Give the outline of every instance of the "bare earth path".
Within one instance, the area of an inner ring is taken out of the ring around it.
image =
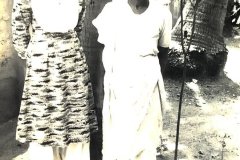
[[[181,123],[180,134],[179,159],[192,160],[240,160],[240,78],[240,36],[236,36],[233,38],[226,39],[226,43],[229,50],[228,60],[224,70],[224,74],[216,78],[206,78],[193,80],[186,83]],[[168,93],[168,99],[173,109],[164,116],[164,127],[165,131],[164,138],[164,143],[167,148],[158,159],[169,160],[173,160],[176,124],[180,86],[180,80],[165,79],[166,89]],[[0,160],[28,160],[27,145],[21,145],[15,141],[15,134],[16,120],[14,119],[0,126]]]
[[[235,38],[225,39],[229,53],[227,62],[223,74],[219,77],[213,79],[207,78],[195,80],[195,79],[186,83],[180,131],[179,159],[194,160],[200,159],[203,160],[240,160],[240,70],[240,36],[236,34]],[[166,159],[173,160],[175,146],[176,122],[177,117],[180,88],[181,85],[179,81],[168,79],[166,81],[166,89],[169,95],[169,99],[172,109],[165,117],[164,121],[165,127],[165,144],[169,150],[163,152],[162,159]]]

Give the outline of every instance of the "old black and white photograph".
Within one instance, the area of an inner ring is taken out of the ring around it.
[[[47,0],[0,0],[0,160],[240,160],[240,17],[240,0]]]

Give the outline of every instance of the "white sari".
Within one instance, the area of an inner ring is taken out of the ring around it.
[[[105,70],[104,85],[103,123],[103,160],[123,160],[150,159],[156,156],[156,147],[160,143],[159,138],[162,132],[162,112],[166,105],[166,96],[165,92],[157,54],[158,53],[157,46],[158,44],[163,47],[168,47],[170,42],[171,30],[171,14],[167,7],[155,1],[150,1],[150,5],[146,11],[139,15],[133,13],[126,0],[117,0],[108,3],[98,17],[93,21],[93,25],[98,29],[99,36],[98,41],[105,45],[102,58]]]

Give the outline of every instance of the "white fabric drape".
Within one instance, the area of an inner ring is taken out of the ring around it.
[[[93,22],[93,24],[97,29],[99,34],[98,41],[105,45],[102,57],[103,64],[105,69],[104,84],[103,124],[103,160],[110,160],[115,159],[124,160],[129,159],[133,160],[144,159],[135,157],[140,153],[146,151],[152,154],[153,157],[161,132],[161,121],[162,116],[160,112],[164,110],[166,106],[166,97],[159,62],[157,55],[158,51],[157,46],[168,47],[170,42],[171,32],[171,14],[168,8],[161,3],[154,0],[151,0],[148,9],[141,14],[134,14],[126,0],[115,0],[106,4],[103,10]]]

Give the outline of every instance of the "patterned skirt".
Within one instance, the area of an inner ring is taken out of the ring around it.
[[[65,146],[70,143],[85,142],[89,142],[90,133],[97,130],[97,122],[96,115],[94,110],[92,88],[85,56],[79,42],[77,35],[73,30],[66,33],[44,33],[40,31],[35,31],[33,35],[26,52],[27,58],[27,64],[24,88],[21,106],[18,121],[16,137],[20,142],[36,142],[42,145],[53,146]]]

